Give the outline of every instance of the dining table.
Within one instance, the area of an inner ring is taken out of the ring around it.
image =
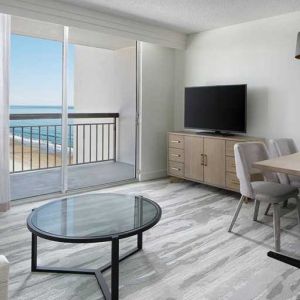
[[[296,153],[282,156],[262,161],[255,162],[253,165],[254,168],[259,170],[262,172],[270,172],[283,173],[289,175],[300,176],[300,152]],[[299,268],[300,268],[300,260],[277,252],[270,251],[266,254],[272,258],[293,266]]]

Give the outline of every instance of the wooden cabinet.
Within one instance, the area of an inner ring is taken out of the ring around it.
[[[236,171],[236,166],[234,157],[232,157],[226,156],[226,170],[229,172],[235,173]]]
[[[263,141],[262,139],[244,136],[234,136],[230,137],[201,135],[188,132],[172,132],[168,134],[168,174],[171,176],[182,178],[235,191],[239,191],[239,181],[236,175],[236,170],[234,156],[234,144],[249,141]]]
[[[208,138],[204,138],[204,183],[205,183],[222,187],[225,187],[225,140],[220,139]]]
[[[232,140],[226,140],[226,156],[230,156],[234,157],[234,145],[240,141]]]
[[[185,178],[186,178],[199,181],[203,181],[203,176],[204,172],[203,165],[203,158],[204,160],[203,153],[203,138],[199,137],[191,136],[186,136],[184,139],[184,150],[185,156],[184,165],[185,163],[184,174]]]
[[[238,191],[240,186],[239,181],[237,177],[235,172],[226,172],[226,186],[227,188],[232,190],[236,190]]]
[[[240,187],[239,181],[236,174],[236,168],[234,156],[234,146],[236,143],[243,142],[243,140],[226,140],[226,175],[225,173],[226,179],[226,187],[227,189],[239,191]]]

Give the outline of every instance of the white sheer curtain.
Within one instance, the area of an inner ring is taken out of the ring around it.
[[[10,41],[10,16],[4,14],[0,14],[0,212],[7,211],[10,206],[10,189],[9,166],[9,63]]]

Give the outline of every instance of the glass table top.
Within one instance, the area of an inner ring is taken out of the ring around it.
[[[161,216],[161,208],[155,202],[141,196],[114,194],[92,194],[70,197],[51,202],[33,210],[27,220],[27,225],[29,230],[42,237],[49,239],[61,241],[70,239],[72,242],[99,241],[110,240],[114,235],[120,238],[133,235],[148,229],[156,224],[159,220]]]

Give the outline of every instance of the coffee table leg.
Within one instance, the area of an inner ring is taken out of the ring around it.
[[[119,262],[132,255],[142,249],[143,243],[143,234],[139,233],[137,236],[137,248],[134,249],[125,254],[121,258],[119,255],[119,241],[118,237],[112,238],[111,261],[111,266],[109,264],[101,268],[96,270],[88,269],[66,268],[52,267],[37,267],[37,236],[32,233],[31,263],[31,272],[44,272],[61,273],[82,274],[95,275],[97,279],[105,298],[105,299],[118,300],[119,298]],[[111,267],[111,297],[110,297],[108,288],[105,283],[102,273],[109,268]]]
[[[138,250],[141,250],[143,247],[143,233],[141,232],[142,233],[138,233],[137,238],[137,246]]]
[[[31,258],[31,270],[32,272],[36,271],[37,267],[37,237],[36,235],[32,233],[32,241]]]
[[[114,300],[118,300],[119,298],[119,239],[117,238],[113,238],[112,241],[111,263],[111,299]]]

